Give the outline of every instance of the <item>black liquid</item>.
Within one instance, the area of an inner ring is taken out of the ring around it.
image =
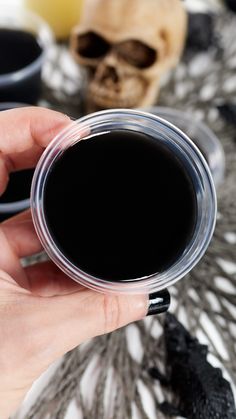
[[[14,29],[4,29],[0,29],[0,52],[1,56],[0,61],[0,76],[12,73],[23,69],[35,61],[42,53],[42,49],[35,35],[27,31]],[[14,80],[14,83],[8,83],[0,87],[0,101],[13,101],[24,102],[32,104],[35,104],[40,95],[41,89],[41,69],[35,69],[32,73],[27,75],[24,79]]]
[[[82,270],[99,278],[114,281],[123,281],[153,274],[164,270],[182,253],[194,230],[196,218],[196,198],[192,183],[181,163],[173,154],[151,137],[130,131],[114,131],[93,138],[81,141],[67,150],[54,164],[46,180],[44,195],[44,209],[48,227],[59,248],[70,260]]]
[[[42,52],[42,50],[35,36],[28,32],[20,30],[4,29],[0,29],[0,48],[2,60],[1,58],[0,63],[0,74],[5,74],[17,71],[25,67],[30,64],[37,59]]]

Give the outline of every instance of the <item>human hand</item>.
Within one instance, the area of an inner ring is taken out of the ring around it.
[[[148,307],[148,300],[146,296],[126,296],[104,295],[85,288],[66,276],[51,261],[39,263],[23,268],[21,264],[21,258],[43,250],[34,230],[30,211],[26,211],[0,224],[0,370],[1,374],[0,387],[0,418],[5,419],[16,410],[35,379],[54,361],[70,350],[89,338],[112,331],[128,323],[140,319],[146,315]],[[0,195],[4,192],[8,181],[8,173],[25,168],[34,167],[44,149],[56,133],[71,122],[69,118],[59,113],[41,108],[21,108],[0,113]]]

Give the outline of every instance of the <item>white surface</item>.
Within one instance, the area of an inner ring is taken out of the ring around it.
[[[190,9],[195,11],[210,10],[218,9],[222,6],[223,2],[222,0],[184,0],[187,7]]]
[[[13,6],[21,6],[23,4],[23,0],[0,0],[0,5]]]

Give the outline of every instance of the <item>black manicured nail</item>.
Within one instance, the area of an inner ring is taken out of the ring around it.
[[[149,306],[147,314],[147,316],[152,315],[159,314],[167,311],[170,305],[170,295],[167,289],[166,289],[159,292],[153,293],[149,295]]]

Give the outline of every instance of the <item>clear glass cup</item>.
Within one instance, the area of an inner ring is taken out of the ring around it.
[[[46,149],[40,159],[36,168],[32,184],[31,195],[31,207],[33,220],[37,234],[50,258],[68,275],[79,283],[98,291],[106,293],[141,293],[148,294],[164,289],[184,277],[200,260],[207,248],[214,230],[216,217],[216,195],[213,180],[208,165],[196,146],[185,134],[173,125],[166,121],[149,113],[125,109],[113,109],[88,115],[76,121],[68,128],[59,133]],[[179,158],[192,181],[195,190],[197,206],[197,211],[195,227],[193,234],[182,253],[172,265],[163,272],[140,278],[118,283],[97,278],[81,270],[68,259],[54,241],[47,224],[44,212],[44,193],[45,183],[50,169],[63,152],[80,140],[85,139],[89,135],[98,138],[100,134],[113,130],[130,130],[146,134],[167,147],[169,151]]]
[[[40,97],[42,84],[41,76],[43,63],[44,63],[49,49],[52,45],[54,40],[53,34],[48,24],[41,18],[35,14],[22,8],[2,6],[0,10],[0,29],[22,30],[30,33],[34,35],[42,50],[38,57],[29,64],[19,70],[0,75],[0,100],[7,102],[22,102],[30,104],[35,104]]]
[[[212,130],[203,122],[194,119],[192,114],[187,112],[182,111],[166,107],[162,107],[154,106],[155,107],[144,108],[143,111],[149,112],[174,124],[189,136],[192,141],[197,145],[203,155],[206,159],[210,169],[216,188],[223,182],[225,169],[225,157],[223,148],[219,140]]]

